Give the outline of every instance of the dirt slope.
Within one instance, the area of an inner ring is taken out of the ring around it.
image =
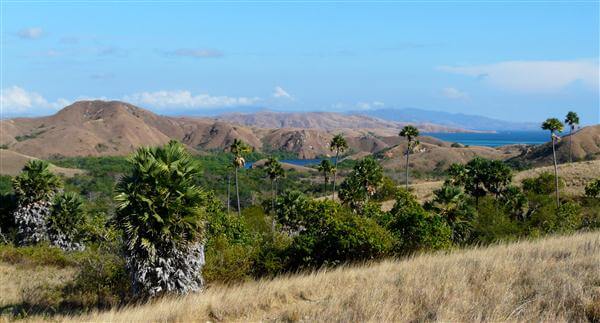
[[[9,175],[13,176],[18,175],[21,171],[23,167],[28,161],[37,158],[18,153],[13,151],[2,149],[0,152],[0,175]],[[68,168],[64,168],[53,165],[49,166],[51,171],[57,174],[61,174],[68,177],[72,177],[76,174],[84,173],[84,171],[79,169]]]
[[[600,159],[600,125],[594,125],[585,127],[579,130],[572,135],[573,161]],[[513,159],[513,161],[536,166],[552,165],[552,148],[550,142],[542,145],[532,147]],[[569,147],[570,135],[566,131],[557,145],[557,160],[561,163],[569,162]]]

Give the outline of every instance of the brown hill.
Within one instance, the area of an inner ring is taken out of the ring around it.
[[[513,149],[506,149],[502,147],[497,148],[477,146],[461,147],[452,147],[450,143],[444,142],[434,138],[424,136],[419,138],[420,144],[410,156],[410,168],[417,171],[444,171],[453,163],[465,163],[478,156],[490,159],[497,159],[501,160],[514,157],[518,152]],[[405,161],[406,141],[401,141],[399,144],[387,150],[381,152],[377,155],[382,159],[382,166],[387,169],[394,170],[402,170],[405,166]]]
[[[600,159],[600,125],[594,125],[585,127],[579,130],[572,135],[572,143],[573,161]],[[521,154],[511,159],[512,162],[519,163],[531,166],[543,166],[552,164],[552,147],[550,142],[541,145],[530,147]],[[557,159],[559,163],[569,162],[569,141],[571,136],[568,134],[561,138],[556,147]]]
[[[9,175],[13,176],[18,175],[21,171],[23,167],[28,161],[37,158],[18,153],[13,151],[2,149],[0,152],[0,175]],[[64,168],[53,165],[51,165],[50,170],[55,173],[70,177],[74,176],[76,174],[80,174],[85,172],[79,169],[68,168]]]
[[[397,135],[401,127],[408,123],[389,121],[377,118],[361,115],[351,115],[329,112],[305,112],[301,113],[293,112],[279,112],[263,111],[249,114],[235,113],[221,115],[215,119],[244,126],[270,129],[283,128],[291,128],[314,129],[329,132],[341,132],[351,136],[370,133],[380,136],[392,136]],[[420,130],[424,132],[471,132],[473,131],[428,123],[416,124]]]
[[[225,150],[235,138],[240,138],[258,150],[275,150],[295,153],[299,158],[312,158],[330,153],[328,144],[332,136],[331,132],[317,129],[293,128],[268,129],[262,128],[251,128],[213,119],[201,118],[170,117],[157,115],[151,112],[123,102],[98,100],[77,102],[51,116],[36,118],[20,118],[0,121],[0,145],[4,145],[11,150],[40,158],[47,158],[53,156],[84,156],[123,155],[131,153],[136,147],[163,144],[172,139],[180,140],[191,148],[201,150]],[[349,129],[346,133],[351,150],[355,152],[365,151],[374,152],[390,147],[390,143],[400,140],[396,135],[397,130],[392,131],[389,137],[379,137],[368,131]],[[380,121],[368,121],[362,125],[375,126]],[[380,129],[379,133],[386,133],[385,129]],[[357,120],[361,118],[352,117]]]

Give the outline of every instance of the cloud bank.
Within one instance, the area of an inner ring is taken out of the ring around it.
[[[458,100],[463,99],[468,99],[469,97],[468,93],[465,92],[457,89],[453,87],[442,88],[442,93],[446,98]]]
[[[599,65],[597,60],[568,60],[566,61],[508,61],[485,65],[459,66],[439,66],[438,70],[445,72],[462,75],[470,76],[478,79],[493,86],[508,90],[524,92],[552,92],[560,90],[576,82],[580,82],[587,87],[594,90],[598,90],[599,82]]]
[[[276,98],[292,99],[293,97],[285,90],[281,87],[280,86],[276,86],[274,90],[273,97]]]
[[[35,92],[30,92],[18,86],[13,86],[8,88],[2,89],[2,93],[0,95],[0,100],[2,108],[2,113],[8,115],[19,114],[37,113],[52,110],[57,110],[71,103],[70,101],[61,98],[53,102],[49,101],[41,95]]]
[[[141,104],[159,108],[215,108],[224,107],[247,106],[255,104],[261,99],[257,97],[240,97],[218,96],[212,96],[208,94],[193,94],[189,91],[185,90],[178,90],[174,91],[142,92],[124,96],[122,100],[136,104]]]
[[[44,34],[44,32],[42,28],[36,27],[31,27],[22,29],[18,32],[17,31],[17,36],[23,39],[36,39],[41,38]]]

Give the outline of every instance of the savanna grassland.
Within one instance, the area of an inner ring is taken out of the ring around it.
[[[600,316],[600,235],[597,231],[514,243],[418,255],[403,260],[390,260],[354,266],[348,266],[249,282],[232,286],[214,285],[201,294],[178,298],[166,298],[139,306],[131,306],[106,312],[96,312],[81,316],[60,316],[52,319],[60,321],[134,322],[199,321],[389,321],[403,322],[426,321],[506,321],[597,322]],[[30,317],[29,321],[37,321],[43,317]]]
[[[0,176],[0,316],[3,320],[100,321],[577,321],[600,321],[600,177],[597,160],[562,163],[557,167],[518,169],[504,160],[473,156],[426,175],[444,181],[420,182],[411,178],[409,158],[421,153],[417,128],[407,125],[399,135],[405,138],[406,155],[368,155],[351,160],[351,147],[342,133],[334,136],[328,146],[335,159],[325,158],[307,167],[292,166],[278,161],[290,157],[287,152],[268,154],[257,150],[236,137],[226,151],[206,150],[198,153],[175,139],[162,146],[139,147],[128,159],[121,156],[74,157],[54,156],[48,161],[28,159],[19,174]],[[405,170],[385,168],[386,161],[399,156],[406,159]],[[70,176],[57,174],[55,167],[78,170]],[[549,126],[558,127],[561,121],[548,119]]]

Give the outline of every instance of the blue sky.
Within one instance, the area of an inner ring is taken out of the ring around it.
[[[124,3],[94,1],[14,2],[4,1],[2,5],[2,100],[4,116],[49,114],[77,99],[98,98],[125,100],[160,113],[169,114],[196,114],[207,110],[258,107],[280,110],[311,110],[342,111],[381,108],[417,108],[476,114],[509,120],[538,121],[549,116],[561,117],[570,109],[577,111],[586,124],[599,123],[599,1],[561,2],[401,2],[298,2],[276,3],[271,2],[221,3],[160,2]]]

